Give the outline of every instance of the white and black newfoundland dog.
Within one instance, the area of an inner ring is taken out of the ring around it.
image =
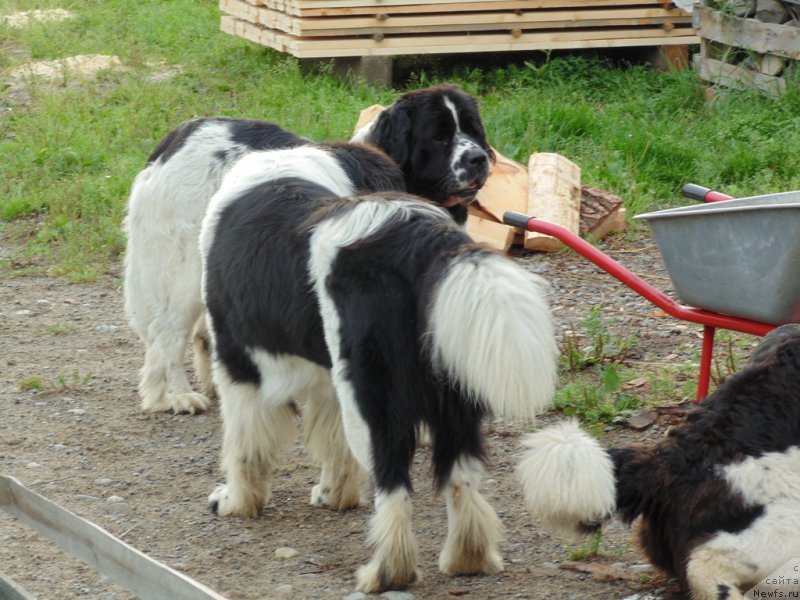
[[[125,226],[127,237],[124,287],[125,307],[130,325],[145,343],[145,358],[139,386],[142,408],[146,411],[196,412],[206,410],[211,389],[204,329],[195,329],[195,369],[202,389],[198,393],[191,389],[184,367],[184,357],[194,324],[201,325],[199,230],[209,202],[224,176],[241,157],[253,151],[296,147],[312,143],[309,139],[288,132],[273,123],[215,117],[187,121],[168,134],[158,145],[133,183]],[[380,114],[373,123],[359,131],[356,140],[379,147],[401,168],[407,190],[447,207],[457,222],[465,222],[468,206],[488,177],[490,162],[495,157],[487,141],[475,100],[454,86],[443,85],[407,93]]]
[[[417,579],[417,546],[412,527],[410,468],[417,444],[416,429],[424,424],[431,433],[434,483],[445,497],[449,526],[438,568],[447,575],[493,573],[503,570],[497,545],[501,537],[500,521],[479,490],[484,454],[480,420],[488,413],[530,419],[549,402],[555,383],[557,351],[543,280],[499,254],[476,244],[441,206],[395,189],[402,188],[403,175],[390,161],[362,148],[308,146],[250,154],[233,166],[213,198],[202,227],[203,293],[213,351],[213,375],[223,418],[222,468],[226,480],[208,498],[217,514],[252,518],[268,503],[273,469],[281,451],[295,438],[298,407],[302,409],[306,447],[322,464],[320,483],[311,490],[311,504],[342,510],[359,506],[370,476],[376,496],[368,541],[375,551],[371,560],[357,572],[357,589],[367,593],[406,586]],[[351,190],[357,177],[356,191],[374,190],[357,196]]]
[[[759,345],[743,370],[731,377],[658,444],[616,448],[606,451],[571,421],[529,435],[525,442],[529,449],[519,468],[530,512],[560,531],[576,530],[597,523],[614,510],[628,523],[639,517],[639,539],[652,564],[674,577],[695,600],[733,600],[746,598],[742,592],[765,579],[790,560],[800,558],[800,325],[786,325],[771,332]],[[788,580],[796,594],[800,577],[793,569]]]

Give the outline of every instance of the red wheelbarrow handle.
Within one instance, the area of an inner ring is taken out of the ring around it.
[[[682,194],[687,197],[707,203],[733,199],[733,197],[728,195],[697,184],[687,183],[682,188]]]
[[[506,211],[503,216],[503,222],[508,225],[552,236],[583,256],[668,314],[679,319],[704,325],[704,356],[701,360],[701,371],[698,388],[698,400],[707,394],[713,336],[716,327],[760,336],[764,336],[776,326],[685,306],[678,303],[627,269],[581,238],[562,226],[512,211]]]

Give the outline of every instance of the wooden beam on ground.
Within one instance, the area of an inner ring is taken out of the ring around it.
[[[30,490],[13,477],[0,475],[0,507],[71,554],[82,560],[141,598],[168,598],[172,600],[226,600],[223,596],[183,574],[160,563],[115,537],[100,527],[72,513]]]
[[[528,168],[529,186],[527,209],[527,214],[562,226],[578,236],[579,231],[581,204],[580,168],[574,163],[561,155],[553,153],[535,153],[530,156]],[[548,251],[554,251],[563,247],[563,243],[553,237],[535,232],[526,232],[524,244],[525,249]]]

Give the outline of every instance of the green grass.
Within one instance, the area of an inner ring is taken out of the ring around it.
[[[560,152],[581,166],[583,182],[623,196],[630,214],[686,202],[678,195],[682,183],[693,181],[737,195],[800,189],[800,92],[795,84],[780,101],[749,91],[723,93],[706,102],[701,84],[692,70],[664,73],[642,66],[587,54],[535,55],[522,62],[480,63],[479,57],[407,59],[409,77],[394,90],[344,82],[330,75],[330,69],[302,70],[295,59],[219,32],[219,12],[213,0],[145,0],[134,3],[117,0],[5,0],[3,12],[60,6],[76,13],[77,19],[15,30],[0,24],[4,52],[0,56],[0,67],[6,74],[28,60],[48,60],[78,54],[114,54],[130,69],[107,73],[92,81],[63,80],[56,88],[33,81],[23,98],[10,86],[0,92],[0,230],[16,241],[17,252],[0,265],[10,272],[46,272],[79,280],[93,279],[117,269],[125,241],[120,228],[130,184],[158,140],[179,122],[192,117],[217,114],[268,119],[315,139],[347,139],[361,109],[375,103],[389,103],[399,91],[443,81],[457,82],[479,98],[490,142],[501,152],[524,163],[533,151]],[[153,78],[169,68],[177,72],[172,78]]]

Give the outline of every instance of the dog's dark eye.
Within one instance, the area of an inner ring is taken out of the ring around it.
[[[444,133],[436,133],[433,138],[434,143],[441,144],[443,145],[449,143],[452,137]]]

